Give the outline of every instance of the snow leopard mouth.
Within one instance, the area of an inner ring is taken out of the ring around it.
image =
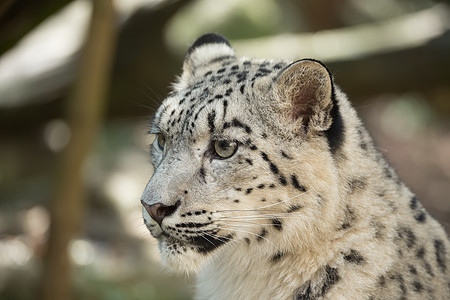
[[[172,245],[176,245],[193,250],[199,253],[207,254],[215,250],[228,242],[232,240],[232,235],[222,236],[218,236],[214,233],[202,234],[187,237],[185,241],[172,236],[166,232],[164,230],[158,239],[160,242],[164,241],[169,247]]]
[[[212,221],[207,222],[190,222],[174,224],[172,225],[162,224],[162,226],[156,222],[144,222],[153,237],[157,239],[161,243],[165,245],[169,248],[175,248],[179,247],[185,251],[189,249],[202,254],[206,254],[215,250],[233,239],[233,234],[221,235],[218,234],[220,230],[214,227]]]

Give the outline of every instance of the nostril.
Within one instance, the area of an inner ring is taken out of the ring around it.
[[[176,201],[175,205],[169,206],[166,205],[161,203],[157,203],[150,205],[141,200],[141,202],[143,206],[149,214],[153,220],[154,219],[160,226],[165,217],[169,216],[175,212],[176,210],[180,205],[180,201]]]
[[[176,205],[168,206],[166,206],[164,205],[158,208],[157,212],[159,215],[163,215],[164,217],[172,215],[180,205],[180,201],[178,201],[174,204]]]

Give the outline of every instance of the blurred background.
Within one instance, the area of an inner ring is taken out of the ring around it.
[[[189,278],[172,275],[160,266],[156,244],[141,221],[140,195],[152,172],[148,152],[152,137],[147,134],[149,119],[169,90],[170,83],[180,71],[184,53],[197,36],[207,32],[217,32],[228,38],[239,56],[293,59],[308,57],[320,59],[327,63],[337,82],[353,102],[378,144],[379,148],[432,214],[450,230],[450,51],[450,1],[414,0],[235,0],[224,1],[202,0],[43,0],[39,1],[3,0],[0,4],[0,299],[191,299],[193,289]]]

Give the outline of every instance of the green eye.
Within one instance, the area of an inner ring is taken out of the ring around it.
[[[166,142],[165,138],[163,134],[159,133],[157,136],[157,140],[158,146],[161,150],[164,150],[165,142]]]
[[[216,141],[214,142],[214,146],[215,154],[219,157],[225,159],[231,157],[236,151],[238,146],[236,142],[231,141],[227,141],[221,140],[223,141]]]

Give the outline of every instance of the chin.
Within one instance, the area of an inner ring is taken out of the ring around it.
[[[173,272],[187,275],[191,275],[197,273],[201,266],[207,259],[209,255],[207,254],[199,253],[197,248],[193,246],[188,245],[184,245],[177,243],[169,243],[166,241],[160,241],[159,246],[162,262],[164,266],[168,269]]]

